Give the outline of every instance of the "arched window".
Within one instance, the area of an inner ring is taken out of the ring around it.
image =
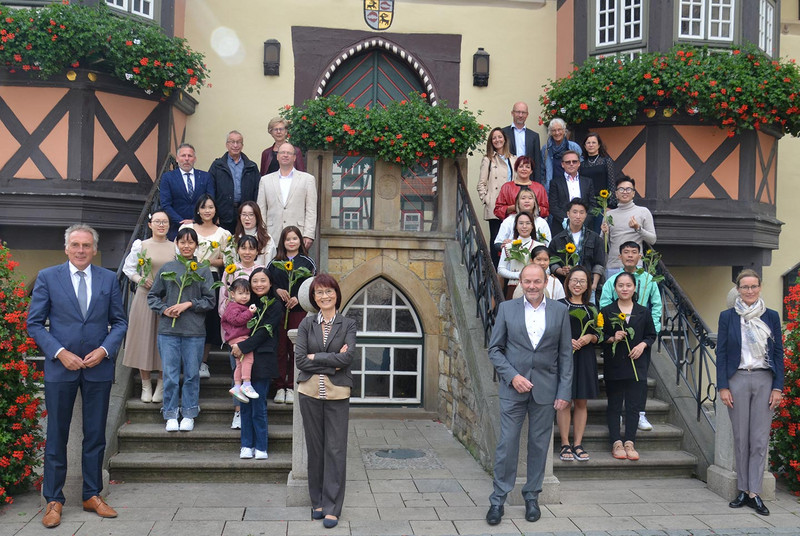
[[[351,392],[351,402],[391,404],[421,404],[423,356],[423,334],[418,316],[408,299],[394,286],[384,279],[378,277],[359,291],[343,310],[344,314],[358,322],[358,346],[352,367],[354,386]]]

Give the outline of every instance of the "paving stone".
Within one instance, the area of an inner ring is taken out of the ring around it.
[[[643,526],[648,529],[658,530],[677,529],[704,529],[710,527],[700,520],[693,516],[687,515],[665,515],[663,516],[636,516],[635,519]]]
[[[651,503],[635,503],[631,504],[600,504],[599,506],[608,512],[612,516],[629,516],[633,517],[644,516],[669,516],[670,512],[660,505]]]
[[[105,536],[109,535],[120,536],[138,536],[142,534],[147,534],[155,523],[154,521],[134,521],[130,520],[124,521],[120,521],[116,519],[105,520],[99,519],[83,523],[76,534],[82,536]],[[40,525],[39,528],[44,532],[50,534],[49,530]]]
[[[180,507],[174,517],[174,521],[199,521],[210,520],[239,521],[243,520],[245,512],[245,508],[227,507],[215,507],[208,506],[204,507]]]
[[[620,490],[610,494],[608,491],[590,490],[591,491],[574,491],[568,494],[561,493],[561,500],[562,504],[604,504],[621,503],[628,504],[648,502],[651,501],[645,501],[639,496],[628,490]]]
[[[287,507],[248,507],[245,512],[243,520],[246,521],[290,521],[295,520],[299,521],[310,520],[310,507]]]
[[[210,521],[187,521],[156,521],[149,535],[150,536],[187,536],[210,535],[221,534],[224,528],[225,521],[220,520]]]
[[[415,535],[433,536],[452,535],[457,533],[455,526],[451,521],[419,520],[411,520],[410,524]]]
[[[26,526],[26,522],[22,522],[16,521],[12,522],[8,522],[2,519],[2,516],[0,516],[0,536],[13,536],[19,533]]]
[[[598,517],[610,515],[607,510],[599,505],[593,504],[579,504],[563,504],[547,505],[546,508],[552,512],[555,517],[563,518],[582,517]]]
[[[729,515],[705,515],[699,514],[694,517],[700,520],[712,529],[720,529],[731,528],[731,525],[735,525],[736,528],[761,527],[769,524],[765,520],[761,519],[755,514],[751,514],[737,515],[734,521]]]
[[[442,497],[447,504],[447,505],[452,507],[457,506],[473,506],[474,504],[471,498],[467,494],[463,492],[445,492],[441,493]]]
[[[412,476],[408,469],[366,469],[367,476],[371,480],[385,480],[404,479],[411,480]]]
[[[375,521],[379,520],[378,508],[370,507],[344,507],[342,514],[342,519],[348,521]]]
[[[173,519],[179,507],[152,508],[154,507],[122,507],[116,506],[115,509],[118,514],[117,520],[121,520],[125,521],[130,520],[173,520]]]
[[[457,492],[464,491],[458,481],[454,479],[415,479],[414,482],[418,490],[423,493],[430,492]]]
[[[343,505],[346,507],[356,506],[361,507],[373,507],[377,506],[375,497],[370,491],[363,491],[351,492],[349,489],[349,481],[348,484],[348,489],[346,493]]]
[[[630,529],[635,530],[645,528],[632,517],[584,517],[582,518],[574,518],[573,521],[578,528],[583,531],[598,530],[606,531],[611,530],[626,530]]]
[[[412,499],[403,501],[406,508],[441,507],[446,507],[447,503],[443,499],[439,498],[440,499]]]
[[[419,520],[438,520],[439,518],[434,508],[388,508],[378,507],[378,513],[381,520],[410,520],[414,519]]]
[[[492,526],[488,525],[484,519],[480,520],[455,520],[454,523],[460,535],[489,534],[492,535],[504,535],[509,534],[518,535],[522,533],[511,520],[504,517],[499,525]]]
[[[394,507],[401,508],[405,506],[400,493],[376,493],[373,495],[375,504],[378,507]]]
[[[274,522],[252,521],[227,521],[223,530],[222,536],[285,536],[287,532],[288,523],[276,521]]]
[[[543,517],[535,522],[529,522],[523,518],[513,519],[513,522],[522,533],[527,533],[552,532],[554,533],[566,531],[573,531],[577,530],[577,526],[570,520],[565,518]]]
[[[477,506],[471,507],[465,506],[463,507],[457,507],[435,508],[439,519],[446,520],[484,520],[489,506]]]
[[[413,533],[409,521],[382,521],[354,521],[350,523],[350,534],[353,536],[400,536]]]
[[[373,493],[388,493],[411,492],[419,491],[414,483],[414,481],[409,479],[410,480],[387,480],[371,481],[370,484]]]
[[[336,536],[349,536],[351,533],[350,523],[345,520],[340,520],[336,527],[330,529],[326,529],[322,526],[322,522],[318,520],[308,521],[288,521],[287,536],[305,536],[321,534]]]
[[[792,527],[796,528],[798,533],[800,533],[800,516],[792,514],[776,514],[771,511],[771,514],[765,521],[774,527]]]

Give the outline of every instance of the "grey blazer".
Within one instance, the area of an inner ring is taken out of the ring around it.
[[[570,322],[567,306],[551,299],[547,299],[545,312],[546,322],[545,331],[536,349],[532,347],[525,324],[524,297],[500,303],[493,329],[488,354],[499,376],[499,398],[522,401],[528,398],[528,393],[518,393],[510,383],[518,373],[533,383],[532,394],[536,404],[552,404],[556,399],[571,400],[573,365]]]
[[[316,374],[326,374],[333,384],[344,387],[353,387],[353,379],[350,367],[355,353],[356,343],[357,325],[354,320],[337,313],[325,345],[321,342],[323,341],[322,327],[317,321],[317,315],[304,317],[298,328],[298,334],[295,346],[295,359],[299,373],[296,380],[301,383]],[[348,347],[347,351],[343,353],[338,352],[346,343]],[[314,354],[314,360],[307,359],[308,354]]]

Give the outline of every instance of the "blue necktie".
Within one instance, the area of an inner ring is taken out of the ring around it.
[[[86,280],[86,273],[82,271],[78,271],[77,273],[80,277],[77,296],[81,313],[85,319],[87,314],[88,308],[88,292]]]
[[[191,173],[187,172],[185,174],[187,181],[187,191],[190,198],[193,198],[194,188]]]

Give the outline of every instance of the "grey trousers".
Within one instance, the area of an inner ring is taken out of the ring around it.
[[[525,417],[528,416],[527,473],[526,484],[521,488],[524,500],[537,499],[542,488],[548,449],[553,432],[553,423],[555,412],[553,404],[537,405],[532,395],[522,402],[500,398],[500,411],[501,435],[496,448],[495,456],[493,490],[490,499],[490,505],[503,505],[509,492],[513,489],[516,479],[521,433]]]
[[[773,377],[772,370],[757,370],[751,371],[739,370],[729,380],[729,387],[733,400],[733,408],[728,408],[733,434],[738,490],[760,494],[761,492],[772,419],[772,410],[768,407]]]
[[[349,399],[337,400],[321,400],[299,393],[300,410],[302,417],[308,455],[308,484],[312,508],[323,508],[323,514],[340,517],[345,496],[347,441],[349,417]]]

